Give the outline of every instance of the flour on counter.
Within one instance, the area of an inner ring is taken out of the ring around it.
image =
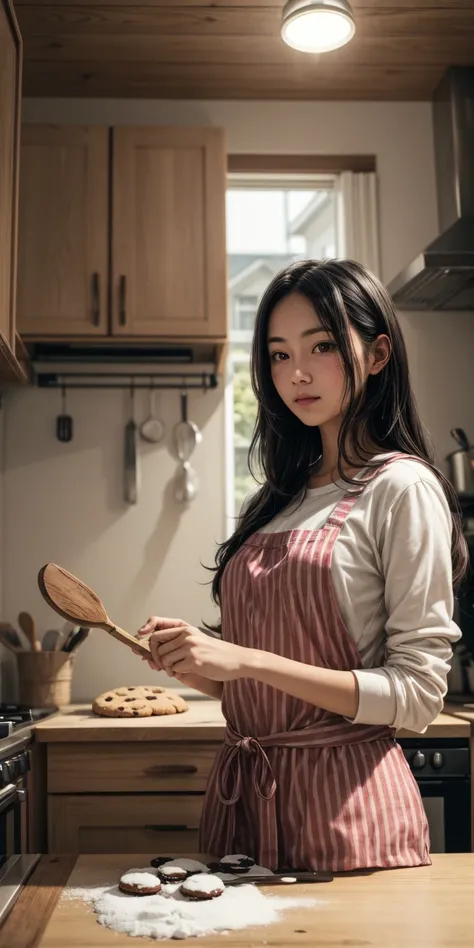
[[[160,894],[136,897],[121,892],[117,885],[100,885],[88,888],[84,887],[66,888],[62,897],[66,899],[80,899],[91,903],[99,923],[113,930],[137,937],[147,937],[157,939],[173,938],[178,939],[241,929],[252,926],[267,925],[276,922],[284,910],[317,903],[316,899],[266,896],[253,885],[243,885],[227,888],[221,896],[213,901],[191,902],[179,891],[180,884],[163,884]],[[189,860],[177,858],[167,864],[181,865],[190,870]],[[201,867],[193,862],[193,869]]]

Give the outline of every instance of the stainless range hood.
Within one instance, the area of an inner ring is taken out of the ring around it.
[[[439,222],[441,234],[422,252],[387,286],[399,310],[474,310],[474,68],[462,67],[450,67],[435,92],[433,104],[433,115],[435,162]]]

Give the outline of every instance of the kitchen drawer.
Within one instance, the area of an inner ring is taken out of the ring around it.
[[[83,853],[160,852],[198,852],[198,830],[204,796],[200,793],[193,796],[119,795],[115,796],[103,795],[48,795],[48,852],[66,853]]]
[[[48,793],[158,792],[196,792],[205,790],[209,773],[221,743],[217,742],[199,744],[140,742],[136,744],[131,743],[102,742],[98,743],[61,743],[48,745]]]

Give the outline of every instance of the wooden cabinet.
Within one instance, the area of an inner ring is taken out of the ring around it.
[[[224,207],[226,166],[223,133],[215,128],[134,127],[113,129],[112,300],[112,326],[114,334],[146,336],[150,335],[211,336],[225,335],[226,287],[226,244]]]
[[[16,340],[15,311],[16,306],[15,291],[16,287],[18,174],[19,152],[19,130],[21,98],[22,43],[11,0],[0,0],[0,123],[1,127],[0,142],[0,380],[11,380],[25,376],[15,356]]]
[[[108,233],[108,129],[101,127],[73,127],[26,125],[22,131],[20,177],[18,293],[18,323],[21,334],[43,333],[50,335],[104,335],[107,331]]]
[[[203,338],[227,337],[225,207],[226,167],[223,131],[212,128],[137,127],[103,128],[27,126],[23,128],[21,167],[19,280],[19,329],[28,338],[106,337],[110,339]]]
[[[133,853],[142,852],[158,854],[169,852],[189,853],[198,851],[198,830],[203,797],[167,796],[139,794],[107,795],[48,795],[48,844],[50,853]]]
[[[50,743],[47,747],[48,848],[50,852],[110,853],[115,852],[186,853],[198,851],[198,830],[206,785],[220,742],[186,743],[179,741],[122,743],[117,741]]]

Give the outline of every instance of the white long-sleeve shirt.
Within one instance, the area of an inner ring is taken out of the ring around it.
[[[363,668],[355,671],[359,688],[359,704],[354,723],[385,724],[422,733],[442,708],[453,643],[460,639],[460,631],[452,619],[453,607],[451,551],[452,518],[442,487],[432,471],[420,462],[399,458],[373,479],[353,506],[342,527],[334,548],[332,563],[332,581],[342,616],[360,654]],[[308,490],[302,504],[298,498],[263,528],[266,533],[298,529],[317,529],[323,525],[350,485],[339,481],[330,485]],[[389,455],[378,455],[380,462]]]

